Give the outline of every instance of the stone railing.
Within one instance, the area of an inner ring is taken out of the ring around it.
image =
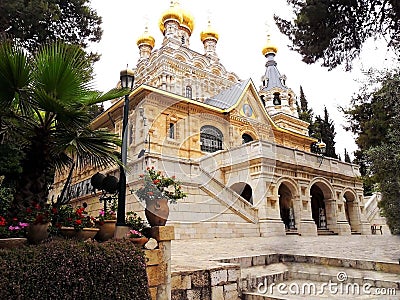
[[[200,164],[207,172],[212,173],[217,171],[218,169],[235,165],[246,163],[258,158],[266,159],[269,165],[275,166],[280,162],[287,164],[298,165],[303,167],[301,168],[308,168],[326,172],[339,174],[351,177],[360,177],[359,166],[353,164],[342,162],[338,160],[327,157],[323,157],[316,154],[278,145],[267,141],[253,141],[253,142],[238,146],[230,149],[217,152],[203,157],[199,160]]]
[[[258,223],[258,215],[257,208],[253,207],[250,203],[238,194],[217,180],[213,177],[207,172],[200,167],[201,176],[195,177],[199,180],[199,188],[206,192],[208,194],[234,211],[240,216],[250,222],[254,223]]]

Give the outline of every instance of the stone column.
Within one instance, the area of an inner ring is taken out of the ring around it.
[[[312,216],[311,200],[311,196],[307,191],[307,186],[303,185],[300,185],[300,193],[299,203],[301,211],[300,215],[300,219],[299,222],[300,222],[298,230],[301,235],[304,236],[317,236],[317,227],[315,222]]]
[[[260,234],[262,236],[279,236],[286,235],[285,226],[280,216],[279,203],[279,198],[278,191],[275,185],[271,184],[269,188],[269,195],[267,195],[266,200],[263,204],[264,206],[265,215],[259,218]]]
[[[158,249],[150,250],[145,250],[145,253],[148,260],[146,264],[146,270],[148,278],[150,292],[152,300],[171,300],[171,241],[175,239],[174,228],[173,226],[157,226],[151,228],[151,235],[158,243]]]
[[[344,199],[338,199],[337,202],[337,233],[340,235],[350,235],[351,233],[351,228],[346,217],[346,203],[342,200]]]
[[[336,232],[338,231],[337,224],[337,219],[336,204],[336,200],[334,199],[326,199],[324,200],[325,204],[325,212],[327,227],[330,230]]]

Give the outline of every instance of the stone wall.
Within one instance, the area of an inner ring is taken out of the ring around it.
[[[178,272],[173,272],[171,281],[172,295],[172,300],[179,300],[183,299],[188,300],[239,300],[240,265],[227,265],[225,266],[220,266],[203,270],[198,270]]]

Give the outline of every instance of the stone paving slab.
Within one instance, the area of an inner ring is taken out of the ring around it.
[[[218,259],[265,254],[283,253],[305,255],[315,255],[319,256],[368,260],[398,263],[400,258],[400,236],[386,235],[353,235],[349,236],[318,236],[314,237],[296,236],[256,237],[206,239],[172,240],[172,271],[185,271],[214,268],[218,264]]]

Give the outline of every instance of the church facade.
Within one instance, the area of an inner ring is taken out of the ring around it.
[[[217,54],[218,33],[213,29],[210,22],[200,37],[204,47],[203,54],[191,49],[190,42],[194,24],[194,18],[177,3],[173,3],[162,15],[159,25],[164,37],[160,48],[155,50],[155,40],[146,30],[137,41],[140,58],[134,70],[135,78],[135,88],[129,96],[130,104],[128,127],[127,202],[126,211],[144,212],[144,206],[130,190],[135,190],[140,184],[139,176],[148,167],[154,167],[169,176],[177,176],[188,196],[176,204],[170,204],[169,224],[175,226],[176,239],[221,237],[264,236],[294,234],[306,235],[329,234],[371,234],[370,224],[367,220],[362,185],[358,166],[312,153],[309,148],[316,140],[308,136],[308,123],[298,119],[295,94],[286,84],[286,78],[280,74],[275,59],[278,49],[268,40],[262,51],[266,61],[266,68],[261,85],[258,90],[251,79],[241,80],[236,74],[225,69]],[[93,126],[104,128],[121,135],[123,108],[123,99],[119,99],[106,111],[94,120]],[[118,176],[118,167],[105,170],[88,170],[75,176],[73,186],[81,191],[78,201],[86,201],[95,204],[99,200],[90,195],[90,177],[97,171]],[[55,183],[55,190],[61,189],[67,175],[59,175]]]

